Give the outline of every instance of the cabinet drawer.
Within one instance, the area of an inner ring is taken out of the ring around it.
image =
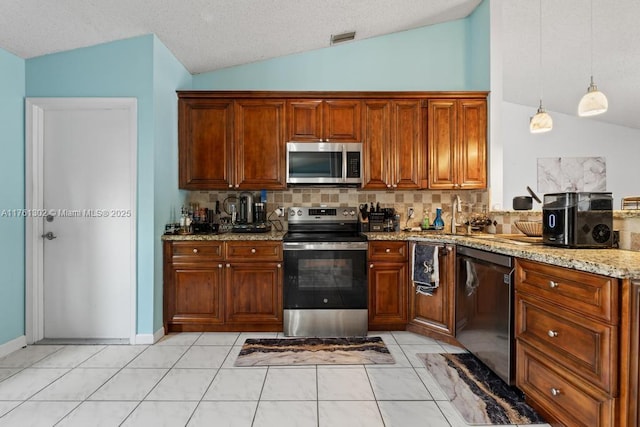
[[[262,241],[258,242],[252,241],[238,241],[236,242],[227,242],[226,253],[226,260],[233,262],[269,261],[282,261],[282,243],[277,241],[271,242],[266,242]]]
[[[183,241],[185,242],[172,242],[172,262],[175,263],[205,262],[222,260],[223,256],[223,242]]]
[[[614,425],[614,399],[596,389],[570,373],[561,369],[557,362],[548,358],[522,342],[517,341],[517,386],[530,398],[566,426],[585,427],[589,426],[602,427]]]
[[[618,324],[618,284],[616,279],[589,273],[572,270],[534,262],[518,259],[516,266],[516,273],[517,291],[532,293],[545,298],[568,309],[588,315],[592,315],[614,324]]]
[[[403,262],[407,260],[408,244],[403,241],[379,241],[377,242],[369,242],[368,253],[368,257],[370,261]]]
[[[570,312],[550,306],[541,300],[516,294],[516,337],[534,346],[555,359],[556,364],[571,370],[588,381],[608,392],[617,391],[617,350],[617,327],[576,315]]]

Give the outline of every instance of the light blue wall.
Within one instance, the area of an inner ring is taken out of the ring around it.
[[[137,284],[138,288],[137,329],[138,334],[148,334],[153,332],[154,267],[154,243],[156,238],[153,221],[154,215],[154,150],[153,51],[154,35],[147,35],[134,38],[30,59],[26,61],[26,94],[30,97],[136,97],[138,105],[138,165],[137,244],[138,248],[137,261]]]
[[[489,90],[489,0],[484,0],[472,15],[464,19],[364,40],[358,40],[313,51],[228,68],[193,76],[193,89],[200,90],[377,90],[383,91],[428,90]]]
[[[155,283],[154,302],[153,329],[157,330],[162,327],[163,299],[163,272],[162,243],[160,237],[164,232],[164,225],[177,217],[176,212],[184,202],[188,192],[178,190],[177,100],[176,89],[190,89],[192,76],[159,39],[154,38],[153,90],[154,94],[154,123],[155,157],[154,162],[155,172],[154,235],[154,250],[155,262],[154,279]]]
[[[469,25],[469,18],[364,40],[358,40],[317,50],[234,67],[193,76],[193,88],[199,90],[353,90],[405,91],[410,90],[486,90],[489,83],[481,87],[471,86],[466,77],[469,30],[481,27],[479,18],[474,19],[475,25]],[[474,56],[488,55],[488,44],[485,52],[474,52]],[[488,58],[481,65],[488,67]],[[487,31],[489,24],[487,15]]]
[[[0,345],[19,337],[25,335],[25,270],[24,243],[25,223],[24,218],[11,216],[6,210],[20,210],[25,207],[24,184],[24,117],[25,75],[25,61],[0,48],[0,147],[1,151],[0,160]]]
[[[466,43],[467,55],[467,62],[465,70],[467,87],[477,90],[490,90],[490,4],[489,0],[484,0],[466,20],[467,22],[467,38]]]

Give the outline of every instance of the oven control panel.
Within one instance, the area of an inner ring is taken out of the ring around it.
[[[354,207],[291,207],[288,211],[288,220],[290,223],[303,222],[319,222],[317,223],[338,221],[343,222],[358,222],[357,209]]]

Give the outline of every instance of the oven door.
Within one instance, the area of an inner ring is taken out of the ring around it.
[[[292,242],[284,244],[284,271],[285,281],[283,289],[284,299],[284,309],[367,309],[368,288],[366,263],[367,255],[367,242],[306,243]]]

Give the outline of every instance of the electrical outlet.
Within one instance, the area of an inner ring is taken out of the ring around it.
[[[414,214],[414,209],[411,207],[409,207],[407,211],[407,218],[409,219],[413,218]]]
[[[274,211],[278,217],[282,217],[284,216],[286,211],[285,211],[284,207],[280,206],[278,206]]]

